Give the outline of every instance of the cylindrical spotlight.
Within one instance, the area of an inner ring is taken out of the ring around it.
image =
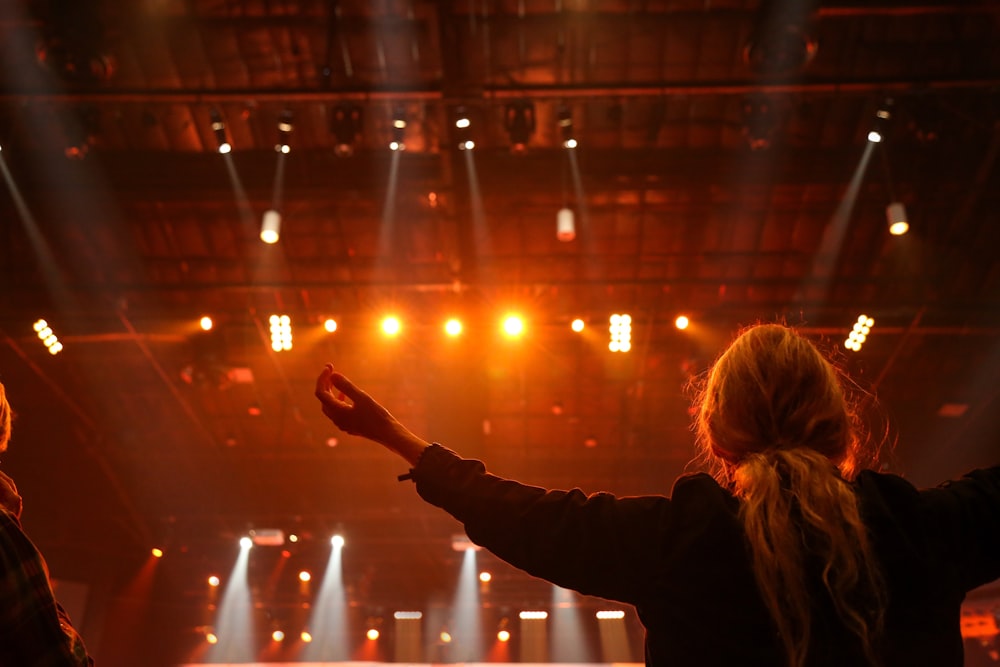
[[[277,243],[280,237],[281,219],[281,215],[277,210],[269,209],[263,214],[260,238],[263,242],[270,244]]]
[[[566,242],[574,241],[576,235],[574,215],[572,209],[564,207],[557,212],[557,230],[556,234],[559,241]]]
[[[890,234],[895,235],[903,235],[907,233],[909,229],[908,216],[904,204],[900,202],[891,202],[886,209],[886,214],[887,222]]]

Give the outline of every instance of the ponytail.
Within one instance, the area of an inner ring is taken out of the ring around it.
[[[809,650],[811,629],[811,597],[804,554],[808,552],[823,564],[822,583],[843,625],[858,638],[870,665],[878,664],[873,645],[881,627],[884,604],[880,579],[869,539],[859,514],[856,497],[828,458],[809,447],[774,449],[750,455],[731,469],[733,493],[742,500],[740,513],[752,554],[753,570],[764,601],[776,624],[791,667],[803,667]]]

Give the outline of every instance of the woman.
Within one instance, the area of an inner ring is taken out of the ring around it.
[[[696,423],[698,444],[717,469],[715,476],[696,474],[679,478],[670,496],[627,497],[541,489],[487,474],[483,465],[417,437],[374,400],[327,364],[316,384],[323,411],[342,431],[376,441],[408,460],[419,495],[463,522],[470,538],[512,564],[562,587],[634,605],[646,629],[646,662],[650,665],[689,666],[962,665],[959,607],[966,592],[1000,576],[1000,467],[978,471],[938,489],[919,491],[899,477],[857,470],[861,446],[854,419],[834,368],[811,343],[786,326],[762,325],[745,330],[714,364],[699,398]]]

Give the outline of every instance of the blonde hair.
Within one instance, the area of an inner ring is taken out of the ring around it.
[[[12,411],[9,403],[6,398],[4,385],[0,382],[0,453],[6,451],[10,436],[11,431]]]
[[[861,519],[856,498],[848,482],[857,472],[861,443],[853,414],[835,369],[811,342],[782,325],[758,325],[745,330],[719,358],[707,376],[697,404],[696,430],[700,448],[717,465],[717,479],[741,500],[740,515],[751,551],[753,568],[759,589],[779,631],[790,667],[802,667],[810,650],[811,604],[806,565],[815,557],[822,565],[822,582],[842,623],[859,639],[870,664],[878,664],[874,647],[881,626],[885,595],[867,531]]]

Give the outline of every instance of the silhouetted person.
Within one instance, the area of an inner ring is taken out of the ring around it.
[[[961,666],[960,605],[967,591],[1000,576],[1000,466],[973,472],[959,480],[921,492],[898,476],[858,470],[863,438],[836,371],[810,341],[783,325],[761,325],[745,330],[713,365],[700,392],[695,420],[698,446],[715,467],[715,474],[687,474],[675,482],[670,496],[622,497],[538,488],[487,474],[483,465],[416,436],[372,398],[327,364],[315,387],[324,413],[343,431],[378,442],[408,460],[419,495],[463,521],[468,537],[510,563],[559,586],[634,605],[646,629],[646,664],[676,667],[950,666]]]
[[[22,502],[12,479],[0,471],[0,667],[53,667],[93,665],[82,640],[65,612],[55,599],[44,558],[21,529],[20,521]],[[6,451],[10,439],[12,414],[3,386],[0,382],[0,453]]]

